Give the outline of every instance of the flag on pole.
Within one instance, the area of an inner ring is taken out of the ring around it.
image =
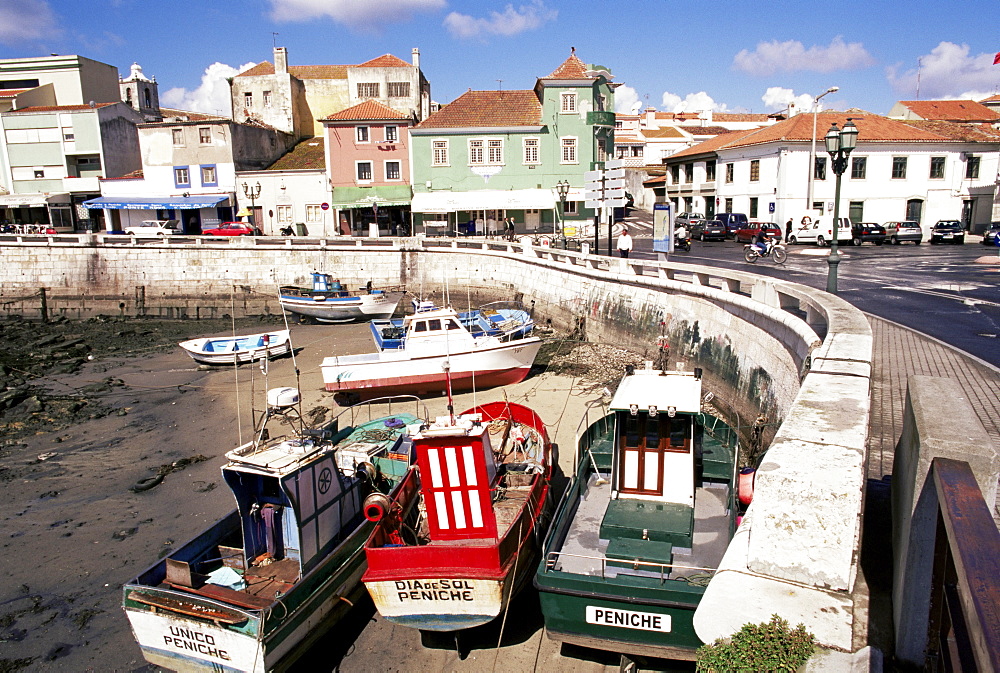
[[[993,63],[995,65],[1000,64],[1000,52],[998,52],[995,56]]]

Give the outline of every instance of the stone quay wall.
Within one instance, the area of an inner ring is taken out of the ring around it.
[[[766,621],[775,611],[793,623],[804,622],[824,645],[851,651],[856,639],[854,588],[858,562],[872,350],[871,330],[863,314],[833,295],[795,284],[751,274],[671,262],[609,258],[498,241],[454,239],[353,239],[348,241],[295,238],[131,240],[121,236],[19,236],[0,241],[0,313],[39,317],[43,297],[47,314],[79,318],[102,314],[189,319],[278,313],[277,287],[284,284],[310,286],[312,270],[329,273],[349,287],[402,285],[415,296],[447,297],[456,307],[517,298],[534,307],[536,322],[571,331],[574,336],[637,350],[655,360],[658,336],[669,340],[671,366],[704,368],[705,388],[715,394],[712,403],[736,425],[765,415],[764,440],[773,439],[757,474],[754,501],[695,615],[696,630],[706,643],[737,630],[743,623]]]

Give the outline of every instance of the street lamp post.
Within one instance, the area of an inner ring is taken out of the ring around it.
[[[859,132],[852,120],[848,118],[842,130],[838,128],[835,122],[825,136],[826,148],[831,157],[832,168],[836,178],[832,229],[831,252],[828,258],[828,267],[827,291],[833,294],[837,294],[837,268],[841,257],[838,251],[839,216],[842,175],[846,170],[850,153],[855,149]]]
[[[261,184],[258,182],[252,186],[243,181],[242,186],[245,196],[251,200],[251,218],[253,226],[259,226],[253,219],[255,216],[255,200],[260,197],[261,191]]]
[[[566,249],[567,245],[565,237],[565,224],[566,202],[570,188],[570,184],[565,180],[561,180],[556,184],[556,188],[561,205],[560,224],[561,230],[560,235],[563,249]]]
[[[810,211],[813,206],[815,171],[816,139],[817,139],[817,120],[818,104],[819,100],[829,93],[834,93],[840,89],[836,86],[832,86],[813,100],[813,119],[811,147],[808,170],[808,183],[806,212]]]

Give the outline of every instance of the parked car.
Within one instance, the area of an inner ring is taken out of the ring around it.
[[[688,230],[690,232],[694,226],[703,222],[706,221],[704,214],[695,212],[684,212],[677,215],[675,219],[675,225],[679,225],[683,224]]]
[[[884,224],[887,239],[894,245],[909,241],[919,245],[922,240],[922,230],[918,222],[914,221],[889,221]]]
[[[853,245],[858,246],[865,242],[871,242],[878,246],[883,245],[886,239],[886,231],[883,226],[872,222],[852,223],[852,241]]]
[[[984,231],[982,244],[1000,246],[1000,222],[991,222]]]
[[[734,232],[735,241],[742,243],[756,243],[761,230],[765,230],[769,238],[777,242],[782,239],[782,230],[778,225],[768,222],[757,222],[751,221]]]
[[[232,236],[261,235],[260,231],[248,222],[235,221],[221,223],[218,227],[203,230],[201,234],[209,236]]]
[[[727,227],[727,238],[733,238],[736,230],[746,225],[748,221],[746,214],[742,213],[717,213],[715,219],[721,222]]]
[[[703,241],[710,240],[725,241],[728,232],[725,225],[720,220],[702,220],[701,222],[691,225],[688,230],[691,238]]]
[[[791,244],[801,243],[810,244],[814,243],[822,247],[830,244],[833,239],[833,233],[832,218],[821,217],[815,218],[808,217],[800,219],[798,225],[793,225],[792,233],[788,238],[787,242]],[[837,237],[838,243],[846,243],[852,239],[852,226],[849,218],[841,217],[837,230]]]
[[[963,244],[965,237],[964,228],[959,220],[941,220],[934,224],[931,230],[929,242],[932,244],[943,243]]]
[[[144,237],[151,237],[171,235],[177,233],[178,225],[178,220],[146,220],[136,224],[128,225],[124,230],[125,234]]]

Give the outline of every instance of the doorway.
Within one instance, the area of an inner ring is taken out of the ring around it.
[[[912,199],[907,201],[906,206],[906,215],[905,219],[909,221],[921,222],[923,201],[919,199]]]

